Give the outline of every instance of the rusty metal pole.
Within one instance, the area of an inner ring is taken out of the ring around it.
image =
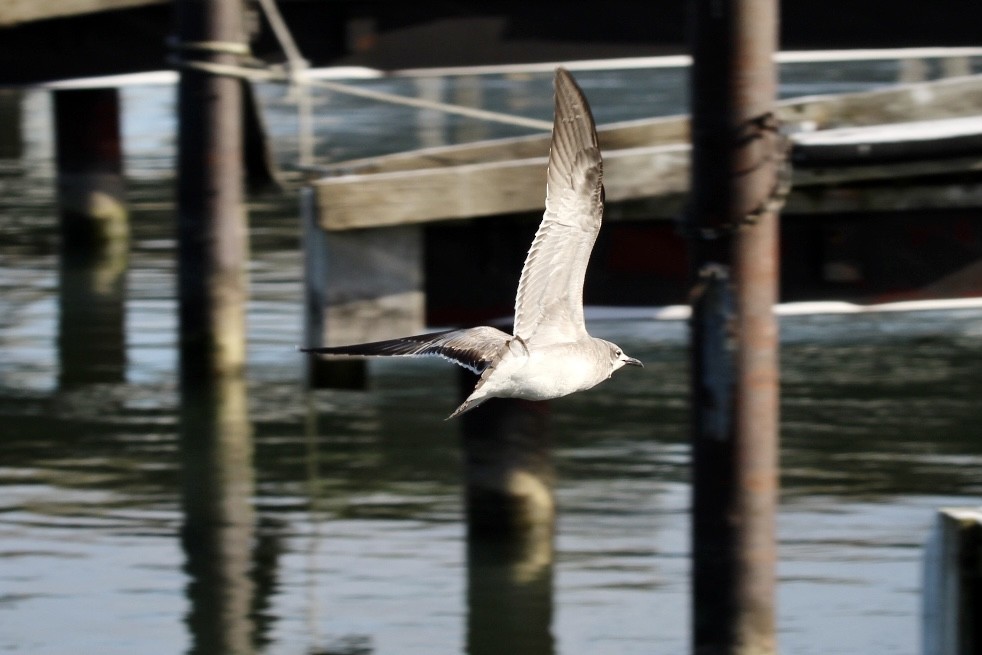
[[[775,515],[777,502],[778,398],[778,334],[772,307],[777,297],[777,216],[769,201],[777,189],[780,141],[773,116],[776,82],[777,0],[692,0],[691,42],[694,61],[691,76],[692,132],[692,190],[688,228],[692,258],[692,321],[691,326],[693,486],[693,651],[698,655],[775,653]]]
[[[224,375],[242,373],[245,360],[245,318],[247,246],[243,183],[242,94],[240,80],[194,68],[195,63],[235,65],[246,46],[243,0],[175,0],[178,40],[176,50],[183,64],[178,93],[178,204],[180,352],[181,384],[186,389]]]

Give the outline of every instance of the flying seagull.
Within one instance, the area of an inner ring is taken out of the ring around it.
[[[438,332],[383,341],[336,347],[304,348],[303,352],[340,356],[441,356],[480,375],[472,394],[447,418],[453,418],[493,397],[547,400],[595,387],[625,365],[643,366],[640,361],[625,354],[616,344],[588,335],[585,325],[582,297],[587,264],[601,225],[603,208],[602,163],[594,121],[586,98],[568,71],[559,67],[555,77],[555,114],[547,173],[546,208],[523,267],[515,303],[513,336],[489,326]]]

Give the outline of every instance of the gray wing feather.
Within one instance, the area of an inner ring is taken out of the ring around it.
[[[601,225],[603,205],[602,180],[602,161],[593,117],[585,97],[567,70],[558,69],[556,75],[555,118],[547,174],[546,210],[526,259],[519,285],[515,309],[515,334],[528,343],[555,343],[576,340],[586,335],[583,313],[583,287],[587,265]]]
[[[302,352],[317,354],[339,356],[439,356],[471,370],[478,374],[482,373],[498,354],[511,336],[495,328],[484,326],[468,329],[444,331],[389,340],[335,347],[301,348]]]

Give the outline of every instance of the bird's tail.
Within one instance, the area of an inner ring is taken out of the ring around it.
[[[449,416],[444,420],[450,420],[468,411],[477,407],[484,402],[487,398],[485,395],[478,398],[474,398],[473,395],[467,399]]]

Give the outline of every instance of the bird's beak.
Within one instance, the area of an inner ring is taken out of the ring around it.
[[[643,363],[639,360],[635,358],[630,357],[626,357],[624,360],[625,364],[628,365],[638,366],[643,368],[644,367]]]

